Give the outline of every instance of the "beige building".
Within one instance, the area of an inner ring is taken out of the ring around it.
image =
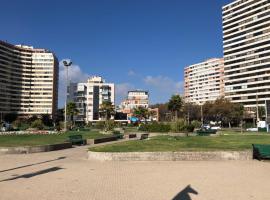
[[[1,114],[12,113],[16,113],[22,116],[27,115],[32,115],[49,114],[53,116],[57,110],[58,94],[58,61],[55,55],[50,51],[43,49],[36,49],[30,46],[18,45],[13,45],[3,41],[0,41],[0,110]]]
[[[234,102],[241,103],[248,108],[256,107],[257,101],[259,105],[263,106],[266,100],[270,100],[270,0],[237,0],[223,7],[223,46],[225,65],[225,97]]]
[[[218,98],[224,97],[224,62],[222,58],[213,58],[200,63],[192,65],[185,68],[184,76],[184,97],[186,102],[194,103],[201,105],[208,101],[214,101]]]
[[[72,101],[76,103],[77,108],[79,111],[78,115],[75,118],[76,121],[84,122],[88,123],[89,122],[102,120],[99,113],[101,104],[106,101],[107,101],[111,102],[114,106],[115,102],[115,87],[114,83],[106,83],[106,82],[102,77],[98,76],[93,76],[88,79],[86,83],[71,83],[69,89],[68,101]]]

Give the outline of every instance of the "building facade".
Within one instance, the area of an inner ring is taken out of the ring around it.
[[[223,7],[223,45],[225,68],[225,97],[234,102],[243,104],[247,108],[251,108],[257,105],[263,106],[265,104],[265,100],[270,100],[270,0],[237,0]]]
[[[159,121],[159,113],[158,108],[153,108],[155,109],[149,108],[149,93],[148,91],[138,90],[134,90],[132,91],[128,91],[128,95],[126,99],[121,103],[120,107],[120,111],[123,113],[127,114],[127,118],[130,119],[132,116],[133,118],[133,110],[136,108],[142,107],[148,109],[149,112],[151,112],[151,115],[149,119],[147,120],[158,121]]]
[[[103,102],[108,101],[112,103],[114,106],[115,102],[115,85],[112,83],[106,83],[104,79],[101,78],[103,77],[97,76],[93,76],[88,79],[86,83],[71,83],[68,90],[68,101],[73,101],[76,105],[79,112],[77,116],[75,118],[76,121],[85,122],[100,121],[101,119],[99,112],[100,107]]]
[[[129,113],[135,108],[141,107],[148,108],[149,106],[149,95],[148,91],[138,90],[134,90],[132,91],[128,91],[128,95],[126,99],[121,103],[121,108],[124,113]]]
[[[1,114],[16,113],[21,116],[47,114],[54,116],[57,110],[58,96],[58,82],[59,64],[55,54],[45,49],[37,49],[29,46],[19,45],[13,45],[3,41],[0,41],[0,110]]]
[[[213,58],[200,63],[192,65],[185,68],[184,75],[184,97],[186,102],[194,103],[201,105],[208,101],[214,101],[218,98],[224,97],[224,60],[221,58]]]

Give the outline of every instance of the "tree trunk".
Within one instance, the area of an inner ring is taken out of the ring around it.
[[[175,111],[175,121],[177,121],[178,117],[178,113],[179,112]]]
[[[229,120],[229,127],[231,130],[231,122]]]

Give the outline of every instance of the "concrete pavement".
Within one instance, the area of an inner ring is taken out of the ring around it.
[[[183,200],[190,199],[195,200],[199,199],[206,200],[238,200],[257,199],[259,200],[270,199],[269,184],[270,186],[270,162],[248,161],[224,161],[216,162],[212,161],[160,162],[99,162],[87,160],[87,147],[79,147],[75,148],[52,152],[20,155],[0,155],[0,200],[66,200],[172,200]]]

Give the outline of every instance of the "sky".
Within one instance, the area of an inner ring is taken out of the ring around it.
[[[15,44],[24,44],[53,51],[60,61],[67,58],[71,59],[74,64],[70,69],[70,78],[72,82],[85,81],[89,76],[100,75],[108,82],[116,83],[116,101],[118,105],[126,96],[128,90],[141,89],[149,91],[151,104],[167,102],[172,94],[183,94],[184,67],[215,57],[222,57],[222,6],[234,1],[232,0],[114,0],[23,0],[1,0],[0,25],[0,39]],[[59,106],[63,106],[64,98],[63,90],[64,68],[60,63]]]

